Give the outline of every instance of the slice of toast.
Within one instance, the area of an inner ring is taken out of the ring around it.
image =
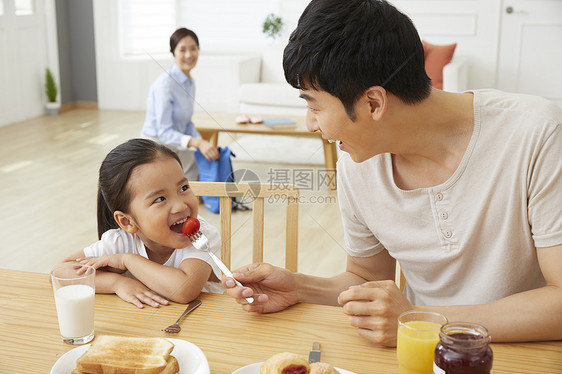
[[[98,336],[90,347],[77,361],[77,372],[96,374],[156,374],[161,373],[166,370],[168,365],[178,364],[175,358],[170,359],[170,354],[173,349],[174,344],[163,338],[139,338],[112,336]],[[166,371],[172,373],[175,371]]]
[[[179,374],[179,364],[177,360],[174,356],[170,355],[167,361],[167,365],[166,366],[159,374]],[[70,373],[73,374],[91,374],[86,372],[81,371],[77,368]]]
[[[179,364],[176,358],[175,357],[170,355],[168,359],[168,363],[166,367],[159,373],[161,374],[178,374],[179,372]]]

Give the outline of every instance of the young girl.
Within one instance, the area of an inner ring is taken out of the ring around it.
[[[205,252],[200,251],[193,247],[189,238],[182,233],[182,224],[190,217],[198,217],[201,224],[200,230],[207,236],[212,252],[217,253],[220,246],[220,238],[217,230],[198,215],[198,200],[189,187],[178,156],[167,147],[147,139],[131,139],[112,150],[103,161],[99,171],[99,181],[97,211],[99,241],[67,257],[63,260],[96,267],[96,293],[114,293],[124,300],[142,308],[144,304],[155,307],[168,304],[168,300],[180,303],[186,303],[196,298],[203,291],[222,293],[223,289],[219,282],[220,271]]]

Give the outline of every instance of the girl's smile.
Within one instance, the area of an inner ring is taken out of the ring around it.
[[[182,233],[182,226],[183,224],[189,217],[182,219],[172,224],[170,227],[171,230],[177,233]]]

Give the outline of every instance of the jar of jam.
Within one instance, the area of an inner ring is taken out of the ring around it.
[[[489,345],[491,339],[486,328],[479,324],[464,322],[450,322],[442,326],[440,332],[440,340],[435,349],[433,371],[434,374],[490,374],[492,370],[493,353]]]

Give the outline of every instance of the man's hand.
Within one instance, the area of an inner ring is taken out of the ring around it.
[[[353,286],[339,295],[338,300],[339,304],[343,306],[343,311],[349,316],[350,324],[355,327],[359,327],[358,334],[379,345],[384,346],[392,347],[396,346],[397,328],[397,319],[400,314],[405,311],[414,309],[413,305],[408,301],[392,280],[384,280],[382,281],[372,281],[364,283],[358,286]]]
[[[288,270],[277,267],[264,263],[258,263],[247,265],[235,271],[232,275],[245,286],[243,287],[237,286],[232,278],[223,275],[222,280],[222,284],[226,289],[225,293],[235,298],[238,303],[241,304],[243,309],[249,312],[267,313],[279,311],[284,309],[299,302],[297,295],[297,287],[295,275]],[[251,305],[244,298],[254,296],[254,301]]]

